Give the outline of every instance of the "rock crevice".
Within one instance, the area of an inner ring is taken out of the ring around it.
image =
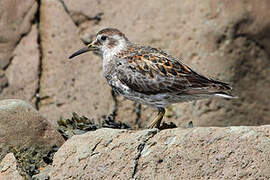
[[[132,174],[132,176],[130,177],[134,178],[137,172],[138,164],[139,164],[139,160],[146,145],[149,140],[155,136],[158,132],[158,130],[152,130],[147,132],[149,133],[145,136],[144,136],[142,141],[137,147],[138,154],[136,156],[134,160],[134,166]]]

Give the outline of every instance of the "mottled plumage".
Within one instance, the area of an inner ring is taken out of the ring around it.
[[[169,104],[188,101],[205,98],[218,96],[226,98],[233,98],[228,92],[232,89],[228,84],[205,77],[197,73],[177,59],[161,50],[147,46],[141,46],[133,43],[128,40],[123,33],[116,29],[110,28],[106,28],[97,33],[96,40],[86,47],[73,54],[70,58],[90,50],[99,50],[103,57],[103,69],[104,75],[110,85],[114,91],[122,95],[128,99],[156,107],[158,108],[159,114],[151,124],[150,129],[155,126],[159,127],[160,123],[165,112],[165,109]]]

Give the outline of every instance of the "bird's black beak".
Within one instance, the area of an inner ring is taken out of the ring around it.
[[[77,51],[70,56],[69,55],[69,59],[73,58],[74,57],[89,51],[92,51],[97,50],[97,46],[95,45],[95,41],[94,41],[85,47]]]

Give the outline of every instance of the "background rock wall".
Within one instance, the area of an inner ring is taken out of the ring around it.
[[[78,1],[66,0],[44,0],[40,1],[28,0],[23,1],[13,0],[1,0],[0,8],[0,99],[20,98],[28,101],[35,105],[38,110],[54,124],[61,117],[69,117],[73,111],[97,119],[111,112],[115,103],[111,95],[111,91],[102,74],[102,62],[100,57],[90,53],[81,56],[72,61],[68,61],[67,57],[92,39],[97,31],[105,27],[116,27],[125,33],[132,41],[161,48],[177,57],[197,71],[205,75],[230,83],[234,88],[233,93],[240,99],[229,101],[220,99],[204,100],[171,106],[164,121],[172,121],[178,125],[185,126],[192,120],[195,126],[260,125],[270,123],[269,101],[270,97],[270,70],[269,66],[270,42],[269,32],[270,28],[270,3],[266,0],[256,2],[251,0],[223,1],[206,0],[199,3],[194,0],[185,0],[181,1],[171,0],[132,1],[120,0],[109,1],[101,0],[82,0]],[[133,127],[145,127],[156,112],[145,106],[141,106],[117,96],[118,111],[117,120],[129,122]]]

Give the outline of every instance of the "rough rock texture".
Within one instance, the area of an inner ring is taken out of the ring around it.
[[[269,136],[270,130],[270,126],[251,127],[241,126],[239,127],[230,127],[226,128],[210,127],[189,128],[187,129],[180,128],[160,131],[155,130],[131,131],[124,130],[102,129],[82,135],[74,136],[63,145],[55,155],[51,175],[52,179],[137,179],[224,179],[270,179],[270,140]]]
[[[0,30],[1,28],[0,37],[0,68],[6,68],[10,62],[13,56],[13,51],[16,46],[16,45],[20,40],[22,36],[28,33],[31,27],[31,22],[33,19],[35,15],[37,8],[37,2],[34,0],[27,0],[23,1],[13,0],[2,0],[0,3]]]
[[[15,98],[21,98],[33,103],[34,105],[34,98],[36,89],[37,91],[38,81],[38,70],[39,56],[39,52],[37,48],[37,30],[36,26],[33,26],[34,19],[38,8],[38,3],[34,0],[19,1],[17,0],[2,0],[0,3],[0,30],[1,28],[0,37],[0,99]]]
[[[0,160],[6,155],[8,151],[12,150],[13,148],[18,149],[22,147],[36,148],[44,154],[45,157],[53,145],[62,145],[63,139],[58,132],[52,128],[52,126],[45,118],[41,116],[39,112],[35,110],[32,106],[25,102],[21,100],[10,99],[0,101],[0,155]]]
[[[6,70],[6,77],[8,81],[8,85],[3,91],[0,95],[0,99],[14,98],[19,99],[23,99],[34,104],[36,99],[35,98],[37,88],[38,90],[39,68],[39,52],[37,40],[38,36],[37,25],[33,25],[29,33],[21,39],[20,43],[15,47],[17,48],[13,51],[14,56],[9,66]]]
[[[41,39],[41,44],[43,56],[42,59],[42,69],[43,69],[40,86],[40,97],[45,97],[40,106],[40,111],[55,123],[61,117],[59,116],[67,117],[71,116],[71,112],[75,112],[96,118],[108,114],[111,101],[111,93],[109,87],[105,85],[106,83],[102,73],[102,62],[98,57],[91,54],[87,54],[77,58],[73,61],[69,61],[68,57],[71,52],[74,51],[83,46],[83,43],[79,40],[76,27],[70,17],[66,12],[60,1],[43,0],[41,4],[41,15],[40,19]]]
[[[24,178],[20,175],[18,170],[17,167],[17,163],[15,158],[13,154],[12,153],[8,153],[2,161],[0,165],[0,179],[3,180],[23,180]]]

